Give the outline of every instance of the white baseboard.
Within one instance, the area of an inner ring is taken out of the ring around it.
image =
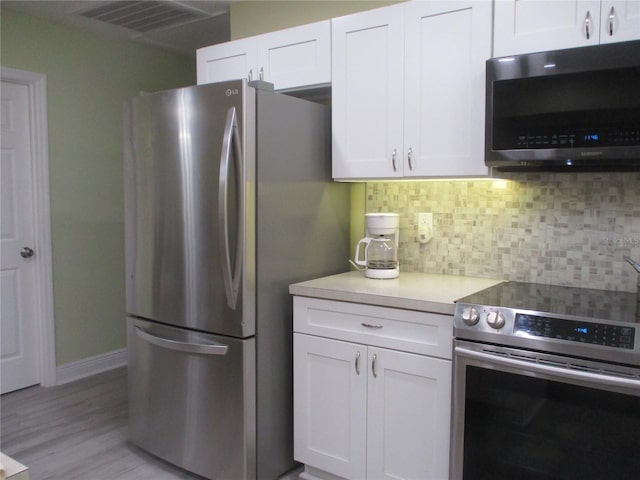
[[[128,361],[127,349],[125,348],[94,356],[56,367],[56,380],[55,384],[59,385],[67,383],[99,373],[109,370],[127,365]]]

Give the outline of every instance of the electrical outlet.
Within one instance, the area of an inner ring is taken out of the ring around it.
[[[418,235],[416,239],[418,243],[425,244],[429,242],[433,237],[433,213],[418,213]]]

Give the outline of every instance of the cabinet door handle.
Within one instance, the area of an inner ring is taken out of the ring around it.
[[[412,157],[412,148],[410,147],[408,151],[408,161],[409,169],[412,170],[413,170]]]
[[[259,80],[264,80],[264,74],[263,67],[260,67],[259,76]]]
[[[253,74],[252,69],[250,69],[248,75],[248,81],[252,81],[252,76]]]
[[[615,11],[613,6],[612,5],[609,15],[608,19],[609,21],[609,36],[613,36],[614,25],[615,21]]]
[[[395,148],[392,153],[392,161],[393,171],[396,172],[397,170],[396,160],[397,156],[397,151]]]
[[[374,378],[377,378],[377,355],[375,354],[373,354],[372,361],[372,373]]]
[[[589,41],[590,38],[591,32],[591,18],[590,11],[587,11],[584,21],[584,28],[586,37]]]
[[[361,325],[368,328],[377,329],[383,328],[383,325],[377,324],[373,324],[362,322]]]
[[[360,376],[360,352],[358,351],[356,355],[355,362],[355,370],[358,376],[359,374]]]

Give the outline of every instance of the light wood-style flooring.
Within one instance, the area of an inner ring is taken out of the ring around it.
[[[161,461],[127,442],[127,401],[126,368],[119,368],[64,385],[47,388],[36,386],[3,395],[0,399],[0,450],[29,468],[30,480],[154,480],[197,479],[201,478]]]

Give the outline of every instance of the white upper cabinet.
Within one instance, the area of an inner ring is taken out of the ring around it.
[[[276,89],[280,90],[315,85],[328,85],[331,80],[331,20],[324,21],[258,36],[258,75],[263,74],[265,80],[274,84]]]
[[[488,171],[484,164],[484,64],[491,55],[491,1],[461,1],[408,2],[334,19],[332,25],[332,101],[333,139],[333,178],[338,179],[372,179],[376,178],[486,176]]]
[[[311,86],[328,85],[331,80],[331,45],[331,22],[323,21],[203,48],[197,50],[197,83],[202,84],[241,78],[253,80],[261,79],[274,84],[276,90],[297,89]]]
[[[196,53],[197,79],[198,84],[214,83],[224,81],[242,78],[257,79],[257,45],[255,37],[252,37],[224,43],[198,49]]]
[[[585,46],[603,43],[640,39],[640,0],[550,0],[546,1],[534,0],[496,0],[494,18],[494,57]]]
[[[485,61],[491,57],[491,2],[483,1],[415,2],[406,4],[405,29],[405,44],[404,175],[421,177],[476,176],[487,175],[488,170],[484,163],[485,81]]]
[[[640,39],[640,0],[610,0],[601,2],[601,16],[600,43],[609,43]]]
[[[403,173],[404,50],[404,5],[395,5],[333,19],[332,24],[332,87],[333,177],[339,179],[401,177]]]

